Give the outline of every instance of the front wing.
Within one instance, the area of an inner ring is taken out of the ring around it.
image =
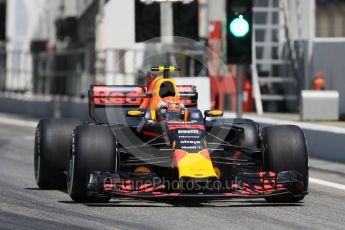
[[[277,173],[271,172],[247,173],[239,174],[236,178],[236,182],[232,182],[228,187],[210,191],[169,192],[165,183],[162,183],[161,179],[152,174],[117,173],[97,172],[90,173],[88,188],[90,195],[113,196],[126,196],[142,198],[192,198],[206,198],[210,199],[231,198],[260,198],[288,194],[295,194],[297,195],[304,194],[303,187],[303,181],[300,174],[294,171],[286,171]]]

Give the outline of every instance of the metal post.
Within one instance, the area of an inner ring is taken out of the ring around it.
[[[160,3],[161,13],[161,42],[166,45],[170,45],[173,44],[173,15],[172,2],[166,1]],[[168,52],[164,51],[162,52],[166,52],[166,64],[168,64],[171,59],[172,55],[170,51]]]
[[[104,9],[106,2],[105,0],[99,0],[99,12],[98,13],[101,18],[105,17],[104,16],[104,12],[105,13]]]
[[[243,109],[242,105],[243,99],[243,83],[242,85],[243,77],[243,66],[241,65],[237,65],[236,84],[237,103],[236,108],[237,118],[242,118],[243,114]]]
[[[96,57],[95,64],[96,70],[101,68],[103,64],[103,61],[106,60],[106,53],[103,52],[104,46],[103,41],[104,43],[104,36],[106,36],[104,29],[104,19],[105,13],[104,9],[106,2],[105,0],[98,0],[99,7],[98,12],[96,18],[96,29],[95,27],[96,35]],[[99,71],[96,71],[95,77],[94,81],[97,83],[105,83],[106,79],[105,75]]]
[[[259,79],[257,67],[257,61],[256,56],[257,58],[256,51],[256,34],[254,31],[253,35],[252,54],[252,77],[253,91],[253,95],[254,95],[256,111],[258,115],[262,115],[263,113],[263,108],[261,94]],[[254,22],[253,22],[255,25],[255,18],[254,16]]]
[[[307,6],[309,16],[308,19],[308,36],[307,61],[305,71],[305,89],[308,89],[309,83],[312,77],[313,71],[313,59],[314,45],[314,41],[316,34],[316,23],[316,16],[315,18],[316,12],[316,2],[314,1],[306,1],[308,2],[303,2],[304,6],[304,10]],[[306,26],[303,27],[306,28]]]
[[[165,2],[161,2],[161,26],[162,42],[165,44],[172,44],[173,42],[173,15],[172,2],[167,1]]]

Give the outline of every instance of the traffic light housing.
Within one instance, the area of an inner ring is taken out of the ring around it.
[[[135,0],[135,42],[145,42],[151,39],[161,37],[161,9],[160,7],[161,1],[149,1]],[[172,6],[173,14],[173,32],[174,36],[182,37],[191,39],[195,40],[199,40],[199,5],[197,0],[194,0],[187,3],[179,2],[173,2]]]
[[[160,3],[156,2],[151,2],[153,3],[148,4],[139,0],[135,0],[135,41],[138,42],[145,42],[148,40],[153,39],[159,37],[161,37],[161,18]]]
[[[5,41],[6,39],[6,3],[1,3],[0,1],[0,41]]]
[[[253,11],[252,12],[253,5],[253,0],[227,0],[226,12],[227,12],[226,32],[227,40],[227,64],[252,64],[252,37],[253,29],[252,31]]]
[[[198,2],[199,1],[195,0],[191,2],[187,4],[186,4],[182,2],[177,2],[173,3],[173,24],[174,36],[184,37],[187,38],[199,41],[199,9]]]

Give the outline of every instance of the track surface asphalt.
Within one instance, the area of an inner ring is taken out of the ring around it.
[[[310,194],[299,204],[268,204],[262,199],[252,200],[192,201],[151,201],[121,198],[114,199],[108,204],[77,204],[71,201],[68,195],[62,191],[46,191],[38,189],[34,181],[33,168],[33,151],[34,129],[32,124],[27,127],[25,119],[20,125],[10,124],[6,121],[0,122],[0,229],[180,229],[308,229],[345,229],[345,191],[340,188],[333,188],[314,183],[310,184]],[[310,177],[345,185],[345,175],[312,169],[310,173]]]

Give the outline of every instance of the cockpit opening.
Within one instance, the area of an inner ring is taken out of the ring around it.
[[[175,89],[173,84],[170,82],[164,82],[163,84],[162,82],[160,89],[159,94],[161,98],[170,97],[175,97],[176,95]]]

